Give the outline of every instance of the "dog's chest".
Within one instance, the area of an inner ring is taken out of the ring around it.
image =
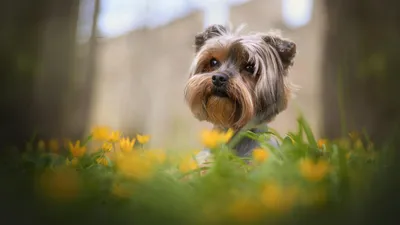
[[[259,148],[260,146],[258,141],[257,143],[257,141],[247,137],[243,137],[239,142],[234,148],[236,151],[238,156],[242,157],[246,157],[251,155],[254,149]],[[258,129],[251,129],[252,132],[258,134],[264,133],[268,131],[267,127],[266,127],[262,129],[256,128]],[[277,140],[272,137],[271,137],[268,143],[275,147],[278,147],[279,145],[277,141]]]

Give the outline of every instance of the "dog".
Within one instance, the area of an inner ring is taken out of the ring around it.
[[[203,31],[197,34],[194,39],[195,56],[189,70],[189,77],[184,89],[184,98],[192,113],[200,121],[207,121],[213,124],[215,129],[225,131],[232,128],[236,136],[240,131],[250,130],[256,133],[267,132],[267,124],[273,120],[278,114],[286,109],[296,87],[288,79],[289,70],[293,66],[296,53],[296,44],[292,41],[281,36],[279,32],[273,31],[266,33],[252,33],[244,35],[240,34],[242,26],[234,32],[226,26],[216,24],[208,27]],[[249,138],[242,138],[233,148],[238,156],[249,156],[255,148],[259,147],[257,142]],[[198,156],[205,158],[209,155],[209,150],[205,149]],[[271,143],[276,146],[280,144],[275,140],[271,139]]]

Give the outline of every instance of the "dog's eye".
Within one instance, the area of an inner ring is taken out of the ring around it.
[[[245,71],[247,71],[249,73],[253,74],[255,70],[254,66],[255,65],[249,64],[245,66]]]
[[[212,69],[213,68],[219,66],[219,61],[214,58],[213,57],[210,61],[210,65]]]

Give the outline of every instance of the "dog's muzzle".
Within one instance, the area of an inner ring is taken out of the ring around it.
[[[215,87],[220,88],[226,86],[227,83],[229,78],[227,75],[221,74],[216,74],[212,76],[212,82]]]
[[[223,74],[216,74],[212,76],[213,90],[213,94],[220,97],[228,97],[226,90],[227,85],[229,78],[227,75]]]

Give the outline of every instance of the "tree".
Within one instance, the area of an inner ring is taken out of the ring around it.
[[[68,79],[73,67],[73,59],[75,43],[76,27],[78,18],[79,0],[38,0],[34,1],[12,0],[7,0],[2,2],[0,9],[0,21],[1,27],[0,44],[2,65],[0,69],[1,78],[0,87],[3,93],[0,97],[0,105],[2,113],[0,131],[0,145],[22,144],[31,137],[40,124],[44,136],[59,135],[63,113],[63,96],[68,86]]]
[[[400,64],[398,63],[400,30],[398,23],[400,16],[396,9],[396,2],[392,0],[375,1],[355,0],[350,1],[344,0],[330,1],[326,0],[326,5],[328,22],[327,23],[327,32],[323,75],[323,93],[325,125],[324,130],[325,135],[333,138],[342,135],[349,131],[365,129],[375,141],[381,143],[392,134],[395,125],[400,123],[400,100],[396,94],[400,80]]]
[[[379,1],[365,0],[325,0],[327,15],[327,30],[324,66],[322,73],[323,79],[323,98],[325,124],[324,129],[325,136],[332,138],[345,135],[347,131],[365,129],[377,145],[385,144],[387,140],[400,134],[397,130],[400,123],[400,99],[397,94],[400,84],[400,64],[397,59],[400,54],[400,28],[399,24],[400,18],[398,11],[399,3],[394,0],[383,0]],[[362,207],[347,214],[341,213],[340,218],[352,224],[376,224],[381,223],[386,224],[397,219],[394,212],[399,206],[399,185],[397,181],[398,166],[394,166],[381,173],[371,185],[374,196]],[[400,141],[400,138],[395,138],[392,146],[396,151]],[[395,160],[399,160],[397,151],[391,156]],[[355,222],[345,216],[350,216],[357,219]],[[339,217],[335,217],[335,221],[339,222]]]

